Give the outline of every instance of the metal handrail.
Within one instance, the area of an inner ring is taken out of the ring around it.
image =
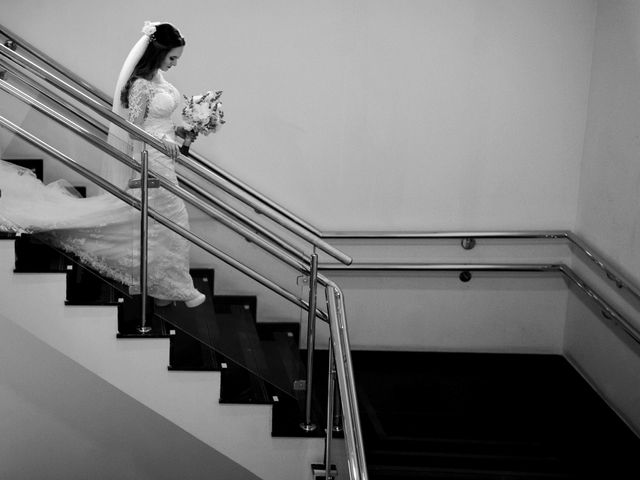
[[[636,300],[640,302],[640,288],[631,280],[610,265],[611,260],[604,260],[605,256],[572,232],[567,230],[558,231],[461,231],[423,232],[419,231],[409,232],[374,231],[360,231],[348,232],[342,231],[326,232],[322,234],[322,238],[329,239],[372,240],[422,240],[445,239],[473,239],[477,238],[492,239],[556,239],[565,240],[578,249],[581,253],[595,264],[606,276],[610,280],[614,282],[617,288],[627,290]]]
[[[622,274],[615,268],[610,266],[611,260],[603,261],[604,255],[599,252],[585,241],[579,238],[573,232],[567,232],[567,240],[575,246],[601,270],[606,276],[610,280],[614,282],[617,288],[626,290],[634,296],[636,300],[640,301],[640,288],[633,282]]]
[[[201,155],[196,152],[190,151],[189,156],[225,180],[234,185],[268,207],[306,230],[311,234],[317,237],[322,237],[321,232],[315,227],[291,213],[291,212],[259,192],[227,171],[214,164]]]
[[[355,385],[346,317],[346,312],[343,294],[337,284],[331,282],[326,288],[327,305],[330,319],[331,341],[341,395],[345,442],[350,479],[367,480],[368,476],[362,434],[360,424],[360,418]],[[331,423],[332,419],[329,419],[327,427],[328,432],[332,428]],[[325,471],[330,473],[330,465],[325,465]]]
[[[640,344],[640,329],[622,315],[568,266],[562,262],[549,264],[535,264],[521,263],[517,264],[469,263],[454,264],[426,263],[356,263],[349,267],[336,264],[329,264],[320,265],[319,269],[325,271],[397,271],[404,272],[408,271],[417,272],[421,271],[428,272],[458,272],[471,271],[494,272],[520,272],[547,273],[558,272],[578,287],[589,297],[596,301],[601,307],[605,313],[605,318],[612,319],[622,326],[623,330],[636,342]]]
[[[52,101],[74,117],[75,118],[88,124],[94,129],[102,134],[106,137],[108,133],[107,127],[93,118],[87,116],[86,112],[74,106],[67,102],[60,96],[49,90],[45,89],[28,77],[20,72],[13,66],[6,62],[2,62],[2,68],[6,70],[5,74],[9,73],[23,84],[36,91],[41,95]]]
[[[326,242],[319,236],[319,231],[290,212],[215,165],[198,155],[192,155],[197,163],[180,156],[178,162],[230,194],[252,207],[257,213],[265,215],[275,222],[297,235],[339,261],[347,264],[353,261],[350,257]],[[144,141],[160,151],[165,152],[165,148],[163,144],[139,128],[116,115],[109,108],[75,88],[25,57],[15,52],[6,46],[0,44],[0,53],[14,62],[32,73],[41,77],[108,120]],[[46,63],[54,61],[44,54],[38,57]],[[219,179],[232,183],[235,188],[230,187]],[[77,83],[77,76],[71,74],[70,79]],[[59,70],[55,68],[67,77],[66,69]],[[78,85],[86,86],[84,81]],[[95,93],[92,89],[88,88],[90,92]]]
[[[515,232],[505,231],[443,231],[439,232],[411,231],[404,232],[386,231],[334,231],[321,233],[322,238],[333,239],[369,239],[376,240],[399,239],[451,239],[474,238],[529,238],[562,239],[566,238],[569,233],[568,231],[519,231]]]

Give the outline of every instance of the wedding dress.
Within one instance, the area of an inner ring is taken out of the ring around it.
[[[140,212],[110,194],[103,194],[87,198],[79,198],[69,191],[67,182],[59,181],[45,186],[28,170],[6,162],[0,162],[0,229],[16,232],[37,233],[40,238],[76,255],[86,264],[102,274],[129,286],[131,293],[139,293],[140,245]],[[148,240],[148,294],[156,299],[185,301],[192,306],[199,304],[204,297],[194,286],[189,271],[189,244],[184,238],[149,217]],[[180,95],[176,88],[165,80],[159,71],[152,80],[136,79],[129,93],[129,120],[160,140],[176,142],[175,127],[170,117],[179,105]],[[150,188],[149,193],[149,207],[184,228],[189,229],[188,215],[184,202],[163,188]],[[149,168],[170,182],[177,185],[174,160],[153,148],[149,148]],[[139,199],[140,189],[132,189],[127,192]]]

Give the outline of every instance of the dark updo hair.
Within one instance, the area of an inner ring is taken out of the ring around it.
[[[121,92],[120,101],[125,108],[129,108],[129,103],[128,98],[130,89],[135,80],[139,78],[150,80],[155,73],[159,68],[169,51],[186,44],[185,40],[174,26],[168,23],[156,25],[156,30],[149,38],[149,43],[144,53],[136,65],[130,77]]]

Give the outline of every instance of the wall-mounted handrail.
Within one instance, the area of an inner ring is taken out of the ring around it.
[[[337,264],[325,264],[318,266],[321,271],[363,271],[370,272],[374,271],[383,272],[461,272],[468,271],[495,272],[560,273],[578,287],[583,293],[597,302],[605,313],[606,318],[611,319],[620,324],[624,331],[636,342],[640,345],[640,329],[621,314],[567,265],[563,263],[541,264],[517,263],[512,264],[508,263],[463,263],[459,264],[447,263],[388,263],[355,263],[348,267]]]
[[[266,216],[275,222],[339,261],[347,264],[353,261],[350,257],[329,244],[320,237],[315,229],[289,212],[228,173],[199,156],[196,163],[183,156],[179,156],[178,163],[186,167],[250,206],[258,213]],[[112,112],[110,108],[90,97],[55,75],[4,45],[0,45],[0,54],[26,70],[46,81],[116,125],[162,152],[167,152],[163,144],[140,128],[128,122]],[[220,179],[235,183],[231,187]]]
[[[603,315],[608,319],[615,321],[627,334],[627,335],[637,343],[640,344],[640,330],[608,303],[591,287],[568,266],[564,265],[560,265],[560,270],[566,278],[567,278],[588,296],[601,306]]]
[[[56,61],[10,30],[6,27],[0,24],[0,34],[6,37],[14,43],[18,47],[22,48],[29,54],[55,70],[72,81],[77,85],[89,92],[106,105],[110,105],[111,101],[109,96],[95,86],[84,80],[70,70],[66,68]]]
[[[503,238],[507,239],[511,238],[532,239],[565,239],[569,232],[565,231],[438,231],[434,232],[416,231],[397,232],[395,231],[335,231],[331,232],[322,232],[321,237],[329,239],[347,239],[388,240],[392,239],[397,240],[401,239],[412,240],[443,239],[482,238]]]
[[[567,240],[580,250],[582,254],[594,263],[606,276],[610,280],[614,282],[617,288],[626,290],[634,296],[636,300],[640,301],[640,288],[632,281],[619,272],[618,269],[611,266],[611,260],[605,260],[605,256],[591,245],[571,232],[567,232]]]
[[[605,256],[592,246],[570,231],[561,230],[559,231],[457,231],[423,232],[419,231],[409,232],[377,231],[358,231],[348,232],[344,231],[326,232],[322,234],[322,238],[328,239],[369,240],[420,240],[481,238],[486,239],[553,239],[566,240],[599,268],[606,276],[610,280],[615,283],[616,287],[628,291],[636,300],[640,302],[640,288],[631,280],[624,275],[617,268],[611,267],[611,260],[605,260]]]
[[[453,263],[426,263],[410,262],[408,263],[355,263],[350,266],[346,266],[338,264],[320,264],[319,269],[325,271],[462,271],[466,270],[483,271],[504,271],[540,272],[557,271],[561,264],[556,264],[502,263],[484,263],[480,264],[466,263],[455,264]]]

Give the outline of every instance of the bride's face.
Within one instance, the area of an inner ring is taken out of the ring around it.
[[[181,56],[185,47],[181,46],[180,47],[176,47],[170,50],[163,61],[160,66],[160,70],[165,71],[165,72],[178,64],[178,60]]]

